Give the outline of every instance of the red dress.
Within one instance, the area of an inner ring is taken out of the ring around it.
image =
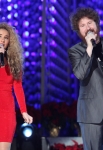
[[[25,98],[22,86],[22,82],[21,81],[17,81],[13,79],[13,77],[10,73],[9,66],[7,65],[1,68],[0,69],[0,142],[9,142],[11,143],[15,132],[16,124],[15,106],[14,99],[12,93],[12,88],[14,88],[14,91],[20,108],[21,112],[22,114],[22,112],[26,112]]]

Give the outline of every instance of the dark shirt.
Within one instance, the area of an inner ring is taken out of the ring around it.
[[[94,55],[95,53],[96,58],[97,58],[101,59],[99,60],[103,62],[103,54],[101,41],[97,44],[96,45],[93,49]]]

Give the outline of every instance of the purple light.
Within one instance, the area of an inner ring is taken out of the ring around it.
[[[99,15],[103,14],[103,11],[98,9],[95,10],[99,13]]]
[[[32,74],[35,74],[35,71],[31,71]]]
[[[24,21],[23,24],[23,26],[28,27],[29,26],[29,22],[28,21]]]
[[[54,29],[52,29],[51,28],[50,33],[56,35],[56,33]]]
[[[12,25],[12,23],[10,22],[7,23],[10,25]]]
[[[74,74],[71,74],[71,78],[74,78]]]
[[[40,10],[42,10],[42,6],[40,4],[39,9]]]
[[[18,13],[16,13],[15,12],[14,17],[18,17]]]
[[[56,24],[55,18],[51,17],[53,18],[50,18],[50,22]]]
[[[18,32],[18,30],[16,29],[17,34]]]
[[[12,19],[10,18],[12,17],[10,13],[7,17],[8,19]]]
[[[103,20],[100,20],[100,25],[103,25]]]
[[[18,24],[18,22],[16,20],[14,24],[16,27]]]
[[[42,45],[42,41],[39,41],[39,44]]]
[[[42,28],[39,28],[39,33],[42,33]]]
[[[56,11],[54,6],[53,6],[49,8],[50,11],[56,14]]]
[[[53,39],[50,43],[51,46],[52,44],[52,46],[56,47],[56,43]]]
[[[32,65],[35,65],[37,63],[35,62],[31,62]]]
[[[27,31],[26,30],[23,34],[24,37],[28,37],[29,36],[29,32]]]
[[[11,5],[10,7],[9,5],[7,8],[8,11],[11,11],[12,9]]]
[[[17,9],[18,7],[18,5],[16,4],[14,4],[14,8]]]
[[[28,57],[29,56],[29,52],[27,52],[29,51],[25,52],[25,56]]]
[[[5,17],[2,17],[2,20],[5,20]]]
[[[30,5],[30,1],[26,1],[25,5],[26,3],[26,5]]]
[[[39,20],[40,21],[42,21],[42,17],[40,15]]]
[[[25,16],[28,16],[29,14],[28,10],[27,12],[26,10],[24,13]]]
[[[25,62],[25,66],[29,66],[29,62]]]
[[[32,51],[31,56],[36,56],[36,54],[37,53],[33,52]]]
[[[51,2],[56,3],[57,0],[51,0]]]
[[[103,31],[100,31],[100,35],[102,35],[103,37]]]
[[[52,62],[51,61],[50,66],[54,66],[56,65]]]
[[[31,34],[30,37],[33,38],[35,37],[35,34]]]
[[[53,51],[51,54],[52,57],[56,57],[56,55]]]

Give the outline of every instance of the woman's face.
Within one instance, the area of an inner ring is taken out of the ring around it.
[[[5,29],[0,29],[0,44],[2,44],[5,50],[6,49],[7,49],[8,46],[10,41],[10,37],[9,32]]]

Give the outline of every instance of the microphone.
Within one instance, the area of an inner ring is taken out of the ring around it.
[[[91,42],[94,48],[96,45],[96,43],[94,39],[91,39]]]
[[[91,42],[94,48],[96,45],[96,41],[93,39],[91,39]],[[89,32],[86,34],[91,34],[89,33],[95,34],[91,31],[87,31]]]
[[[0,66],[4,66],[4,55],[1,51],[0,54]],[[0,44],[1,47],[3,45],[1,44]]]

